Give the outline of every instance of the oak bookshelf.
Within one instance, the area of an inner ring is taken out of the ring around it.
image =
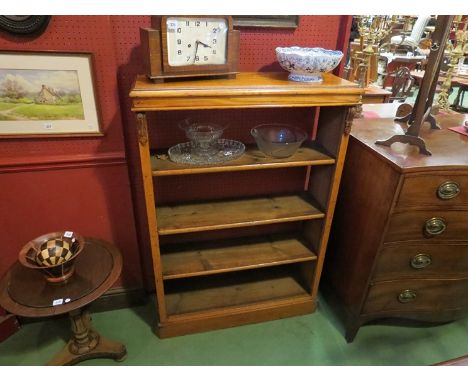
[[[352,107],[360,102],[362,90],[354,84],[326,73],[323,82],[316,84],[295,83],[287,80],[287,73],[239,73],[235,79],[216,79],[160,83],[156,84],[139,75],[131,91],[132,109],[137,115],[138,140],[146,213],[144,217],[148,226],[155,283],[157,318],[156,333],[162,338],[310,313],[316,309],[317,293],[353,115]],[[268,158],[253,145],[248,144],[242,157],[222,165],[196,166],[173,163],[167,158],[167,148],[151,142],[158,139],[158,126],[148,116],[152,113],[221,109],[239,113],[248,108],[286,108],[293,110],[306,107],[315,109],[318,116],[316,131],[312,122],[308,129],[310,139],[291,157],[283,159]],[[268,194],[241,191],[233,195],[191,199],[179,191],[166,201],[162,195],[175,184],[189,184],[200,190],[208,176],[213,185],[228,173],[234,184],[237,177],[252,187],[262,182],[262,174],[275,174],[293,174],[292,178],[302,178],[301,185],[287,192],[279,185]],[[170,186],[163,187],[164,180],[174,178]]]

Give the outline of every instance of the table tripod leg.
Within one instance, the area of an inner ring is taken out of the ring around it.
[[[88,312],[77,309],[69,313],[73,335],[63,350],[56,355],[47,365],[72,365],[88,359],[101,358],[111,358],[117,361],[123,361],[127,353],[124,345],[107,339],[101,336],[92,328],[91,321],[91,317]]]
[[[375,144],[390,147],[394,143],[398,142],[403,143],[407,143],[418,147],[420,153],[429,156],[433,154],[429,151],[426,147],[424,140],[419,137],[412,136],[408,135],[395,135],[385,140],[379,140],[375,142]]]

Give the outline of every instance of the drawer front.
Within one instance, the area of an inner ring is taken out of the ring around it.
[[[364,314],[380,313],[383,312],[393,313],[409,311],[436,311],[446,309],[451,309],[462,308],[468,306],[468,279],[420,280],[411,279],[413,280],[396,280],[376,283],[370,287],[369,293],[363,309]]]
[[[404,181],[397,203],[396,207],[400,208],[412,206],[449,206],[460,205],[468,206],[468,172],[461,174],[459,173],[455,175],[448,174],[444,175],[407,176]]]
[[[394,213],[391,217],[388,230],[384,240],[385,243],[390,242],[412,240],[468,240],[468,211],[462,210],[447,211],[439,210],[425,210],[423,211],[411,211],[399,213]]]
[[[447,244],[429,244],[426,242],[419,242],[414,244],[396,245],[385,245],[378,256],[373,278],[374,281],[385,280],[391,280],[399,278],[423,278],[434,277],[438,278],[451,277],[459,277],[468,276],[468,244],[453,243]]]

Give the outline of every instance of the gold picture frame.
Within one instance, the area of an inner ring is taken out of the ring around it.
[[[0,53],[0,137],[61,136],[79,136],[102,135],[93,72],[93,57],[91,53],[24,52],[9,51]]]
[[[234,27],[250,27],[273,28],[283,28],[294,29],[298,27],[299,23],[299,15],[260,15],[262,16],[254,15],[237,15],[233,17],[233,23]]]

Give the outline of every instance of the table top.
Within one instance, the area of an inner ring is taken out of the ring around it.
[[[367,112],[371,112],[371,114],[375,119],[375,117],[382,118],[395,118],[397,110],[401,103],[395,102],[389,103],[383,103],[367,104],[363,104],[362,109],[364,116],[366,116]]]
[[[374,85],[370,85],[364,89],[365,91],[363,97],[376,96],[382,96],[389,95],[389,96],[393,93],[387,89],[384,89],[380,87]]]
[[[288,77],[289,72],[239,72],[235,78],[217,78],[176,81],[168,81],[160,83],[154,83],[142,75],[138,75],[129,94],[132,102],[132,111],[139,112],[163,110],[180,110],[250,108],[326,106],[355,105],[359,103],[363,90],[355,83],[345,80],[330,73],[323,73],[323,81],[314,83],[290,81]]]
[[[425,141],[427,149],[432,152],[431,156],[419,154],[419,150],[416,146],[402,143],[395,143],[390,147],[374,144],[378,140],[385,140],[396,134],[404,134],[406,123],[395,122],[393,117],[388,117],[394,115],[396,104],[383,104],[381,105],[363,105],[363,111],[373,111],[386,118],[362,118],[354,120],[351,132],[351,136],[367,147],[374,153],[382,157],[395,168],[402,172],[428,171],[437,168],[468,169],[468,137],[448,129],[452,127],[462,126],[468,118],[468,114],[452,113],[439,114],[435,116],[442,128],[441,130],[434,130],[430,128],[428,122],[424,124],[420,131],[420,135]]]
[[[457,86],[467,86],[468,84],[468,77],[464,76],[460,76],[454,75],[451,81],[452,85]],[[419,80],[422,80],[424,76],[425,72],[425,71],[418,70],[414,70],[412,71],[411,72],[411,76]],[[446,77],[445,76],[441,74],[438,79],[439,83],[444,81]]]
[[[85,238],[85,247],[76,260],[74,274],[64,282],[55,284],[47,282],[41,272],[35,269],[30,269],[23,266],[18,262],[14,264],[0,281],[0,305],[7,311],[20,316],[33,317],[40,317],[56,315],[66,313],[84,306],[95,300],[108,290],[117,280],[121,272],[122,266],[122,257],[117,248],[111,244],[102,240],[91,238]]]
[[[362,108],[364,116],[370,118],[393,118],[396,116],[398,108],[404,103],[392,102],[390,103],[385,103],[363,104]],[[442,116],[448,114],[454,114],[459,115],[461,114],[453,110],[443,111],[438,112],[434,110],[435,107],[433,107],[433,111],[434,111],[433,115],[438,115]],[[405,103],[413,108],[414,104],[412,103]]]
[[[185,92],[189,96],[219,94],[220,91],[232,96],[256,93],[265,95],[270,94],[286,94],[292,92],[297,92],[307,94],[338,93],[346,93],[356,95],[363,93],[360,87],[355,83],[336,76],[330,73],[322,73],[323,81],[319,82],[300,82],[288,80],[289,72],[284,71],[280,72],[241,72],[237,74],[235,78],[198,79],[181,81],[153,82],[143,75],[138,75],[130,92],[130,97],[138,98],[179,96],[181,92]]]

